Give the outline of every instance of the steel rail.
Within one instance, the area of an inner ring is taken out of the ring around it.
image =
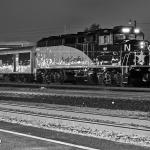
[[[33,88],[38,89],[36,88],[44,87],[50,89],[71,89],[78,90],[76,89],[83,90],[105,90],[116,91],[137,92],[150,92],[150,88],[142,87],[138,88],[140,87],[111,87],[96,85],[78,85],[66,84],[60,85],[62,84],[43,84],[27,83],[23,83],[7,82],[0,82],[0,87],[16,87],[29,88]]]

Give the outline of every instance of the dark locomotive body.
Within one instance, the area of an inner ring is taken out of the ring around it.
[[[97,78],[91,82],[97,84],[106,85],[123,86],[124,84],[128,85],[141,86],[149,86],[149,63],[149,52],[150,48],[149,46],[149,42],[144,40],[144,33],[138,29],[132,26],[117,26],[112,29],[99,29],[90,31],[80,32],[76,34],[69,34],[57,36],[53,36],[46,38],[42,39],[36,43],[38,47],[64,45],[77,48],[83,52],[92,59],[96,67],[89,67],[87,74],[91,74]]]

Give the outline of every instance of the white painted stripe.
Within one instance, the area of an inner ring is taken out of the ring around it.
[[[50,142],[59,144],[69,146],[78,148],[86,150],[99,150],[101,149],[97,149],[84,146],[73,144],[59,141],[45,138],[40,137],[26,134],[21,133],[7,130],[1,129],[0,128],[0,132],[8,133],[16,135],[21,136],[27,137],[40,140]]]

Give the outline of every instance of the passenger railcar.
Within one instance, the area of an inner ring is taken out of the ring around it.
[[[94,64],[90,58],[85,54],[81,51],[75,48],[70,47],[66,46],[61,46],[41,47],[37,47],[34,45],[20,45],[12,46],[8,45],[6,46],[2,46],[2,48],[0,48],[0,79],[8,82],[12,81],[19,82],[28,82],[49,83],[54,83],[58,82],[60,83],[69,82],[76,83],[79,76],[77,78],[77,74],[80,74],[84,70],[90,66],[94,66]],[[85,80],[87,76],[81,76],[81,81]]]

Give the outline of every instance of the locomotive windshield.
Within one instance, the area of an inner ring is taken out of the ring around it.
[[[114,38],[114,42],[117,43],[121,42],[125,40],[142,40],[144,39],[144,35],[143,32],[140,31],[140,29],[130,26],[118,26],[113,29]]]

